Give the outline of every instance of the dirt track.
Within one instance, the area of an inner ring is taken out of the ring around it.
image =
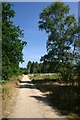
[[[38,90],[37,90],[31,82],[31,80],[27,77],[29,76],[25,75],[24,76],[22,80],[19,84],[19,95],[17,97],[16,104],[13,109],[13,111],[9,116],[9,118],[64,118],[64,116],[61,116],[58,111],[55,111],[57,110],[51,108],[51,106],[49,106],[49,105],[46,101],[45,95],[44,97],[43,94]]]

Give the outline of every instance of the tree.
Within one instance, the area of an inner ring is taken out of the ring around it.
[[[72,72],[68,74],[72,74],[72,75],[68,75],[67,72],[68,69],[67,69],[69,65],[71,65],[71,69],[73,65],[77,56],[76,55],[75,49],[76,45],[76,43],[78,40],[78,24],[74,15],[70,15],[69,12],[70,8],[62,2],[54,2],[56,3],[52,4],[44,9],[43,10],[40,14],[39,17],[40,18],[39,25],[39,29],[41,30],[45,30],[48,34],[48,38],[46,46],[47,50],[47,54],[42,57],[41,60],[43,57],[43,61],[51,62],[55,62],[56,60],[56,63],[54,69],[60,69],[58,70],[63,76],[64,72],[64,68],[67,76],[67,79],[72,79],[73,75],[73,71],[70,71]],[[61,69],[60,67],[61,65]]]
[[[33,67],[33,73],[39,73],[40,71],[40,66],[38,62],[34,62]]]
[[[35,73],[35,64],[36,63],[32,62],[30,70],[30,73]]]
[[[24,47],[26,44],[26,42],[21,40],[20,38],[25,36],[23,34],[23,30],[21,30],[19,26],[15,26],[12,21],[12,18],[14,18],[15,14],[14,10],[11,9],[12,4],[4,2],[3,4],[2,2],[2,49],[3,47],[2,52],[2,75],[3,79],[7,79],[12,75],[17,73],[19,69],[19,63],[22,62],[23,62],[23,55],[22,51]]]
[[[32,62],[30,60],[27,65],[27,72],[30,73]]]

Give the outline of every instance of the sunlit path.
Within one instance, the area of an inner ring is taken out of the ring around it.
[[[60,115],[57,111],[53,110],[46,102],[45,96],[43,96],[41,92],[34,87],[27,75],[25,75],[20,83],[19,88],[19,96],[17,98],[16,107],[15,105],[13,111],[10,115],[9,118],[64,118],[64,117]]]

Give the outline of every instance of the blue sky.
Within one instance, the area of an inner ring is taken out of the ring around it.
[[[47,33],[46,35],[45,31],[40,31],[38,27],[39,18],[39,14],[42,12],[43,8],[44,8],[51,4],[50,2],[11,2],[15,5],[11,8],[16,12],[15,17],[14,19],[13,17],[13,21],[15,25],[19,25],[22,30],[23,28],[24,32],[23,31],[24,35],[24,38],[20,38],[23,40],[27,41],[27,44],[23,50],[24,58],[24,63],[20,64],[20,67],[26,67],[28,61],[37,61],[39,62],[42,55],[46,54],[46,49]],[[78,3],[76,2],[68,2],[68,3],[66,2],[65,4],[69,5],[71,10],[70,11],[71,14],[75,14],[77,18],[78,14]]]

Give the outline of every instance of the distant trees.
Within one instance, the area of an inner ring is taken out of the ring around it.
[[[42,69],[42,64],[37,62],[33,62],[29,61],[27,65],[27,73],[41,73]]]
[[[32,62],[30,60],[27,65],[27,72],[30,73],[31,73],[31,68]]]
[[[14,9],[13,11],[11,8],[12,4],[11,4],[7,2],[3,2],[2,5],[2,78],[4,79],[8,79],[10,76],[19,72],[19,62],[23,62],[23,55],[22,51],[24,47],[26,44],[25,40],[24,43],[20,38],[24,36],[23,33],[23,32],[20,28],[19,26],[15,26],[13,23],[12,19],[15,15]]]
[[[29,61],[27,65],[27,73],[51,73],[55,72],[54,68],[52,67],[53,63],[49,62],[51,63],[46,62],[40,63],[36,62],[32,61],[34,62]]]
[[[27,68],[24,68],[20,67],[20,73],[23,74],[27,74]]]
[[[79,67],[80,59],[80,52],[78,47],[79,43],[79,29],[78,24],[74,15],[70,15],[69,12],[70,8],[62,2],[56,2],[43,9],[39,16],[40,19],[39,24],[39,29],[41,30],[45,30],[48,35],[48,38],[46,46],[47,50],[47,54],[42,57],[41,60],[45,65],[45,63],[49,65],[48,68],[50,69],[48,70],[52,69],[51,71],[55,71],[61,73],[61,74],[63,78],[66,82],[71,81],[73,79],[76,72],[75,67],[76,63],[77,65],[77,62]],[[78,50],[79,52],[76,51]]]

